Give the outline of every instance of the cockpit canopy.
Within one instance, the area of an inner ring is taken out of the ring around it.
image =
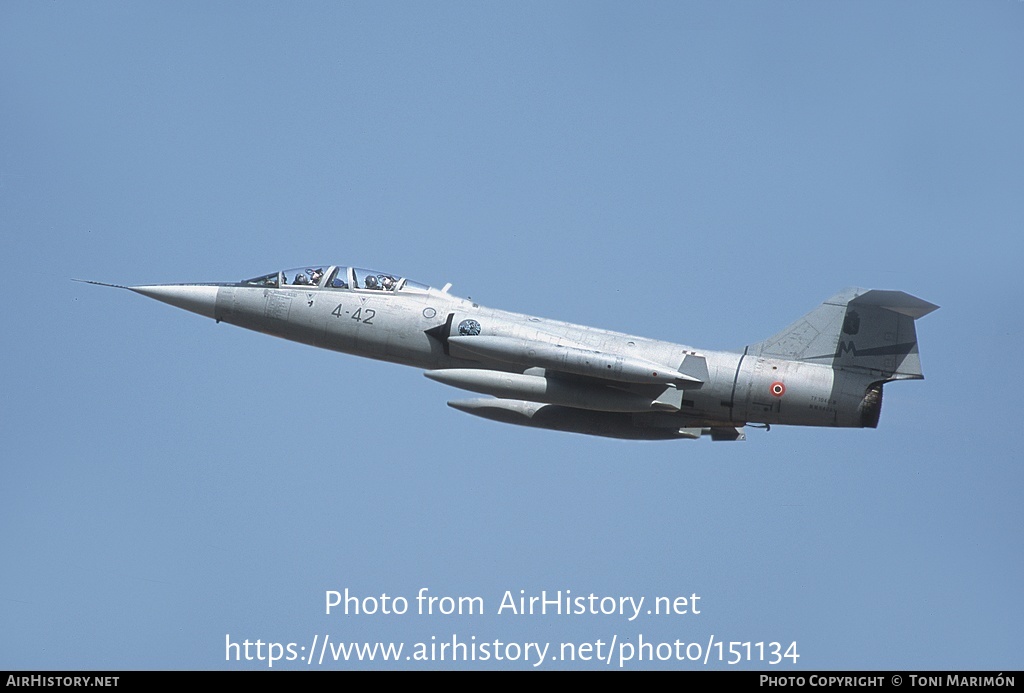
[[[245,280],[239,284],[247,286],[278,288],[292,286],[302,286],[312,288],[373,290],[380,291],[403,291],[424,292],[430,289],[428,285],[391,274],[367,269],[337,266],[314,265],[280,271]]]

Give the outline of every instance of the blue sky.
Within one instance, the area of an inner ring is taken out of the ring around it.
[[[4,483],[0,495],[0,667],[19,669],[260,669],[268,662],[225,661],[225,637],[310,646],[314,635],[335,642],[552,642],[795,642],[800,658],[772,669],[1024,669],[1021,430],[1018,414],[1024,163],[1024,3],[1000,2],[744,3],[3,3],[0,9],[0,226],[8,268],[0,369]],[[889,385],[878,430],[752,429],[744,443],[634,443],[504,426],[445,407],[458,393],[406,368],[323,351],[226,326],[131,294],[72,282],[77,277],[128,284],[234,280],[311,262],[376,267],[440,286],[488,305],[716,349],[736,349],[767,337],[846,285],[905,290],[943,307],[917,324],[926,381]],[[495,613],[505,592],[641,597],[700,595],[701,613],[672,616],[515,616]],[[433,596],[481,596],[486,614],[458,616],[324,614],[326,590],[413,598],[425,586]],[[533,661],[482,662],[324,663],[323,668],[532,668]],[[633,661],[623,668],[703,668],[703,663]],[[538,668],[619,668],[613,663],[549,661]]]

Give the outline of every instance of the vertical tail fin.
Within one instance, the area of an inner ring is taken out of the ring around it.
[[[937,309],[935,305],[904,292],[850,288],[839,293],[782,331],[766,340],[748,347],[747,353],[751,355],[826,364],[837,368],[881,373],[880,380],[923,379],[914,321]]]

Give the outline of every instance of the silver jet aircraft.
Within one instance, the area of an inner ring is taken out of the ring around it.
[[[780,424],[874,428],[878,424],[885,382],[922,378],[914,321],[936,309],[935,305],[900,291],[846,289],[775,335],[737,351],[713,351],[485,307],[448,293],[451,284],[439,289],[385,272],[340,266],[318,265],[276,272],[238,282],[119,287],[230,324],[319,347],[426,369],[425,376],[447,385],[493,397],[448,401],[451,408],[505,423],[616,438],[644,440],[684,439],[743,440],[743,426]]]

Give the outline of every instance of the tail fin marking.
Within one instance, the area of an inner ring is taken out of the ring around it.
[[[935,305],[901,291],[867,290],[852,287],[837,294],[780,332],[766,340],[748,347],[747,353],[755,356],[821,363],[837,368],[881,372],[887,380],[923,378],[920,362],[914,321],[937,309]]]

